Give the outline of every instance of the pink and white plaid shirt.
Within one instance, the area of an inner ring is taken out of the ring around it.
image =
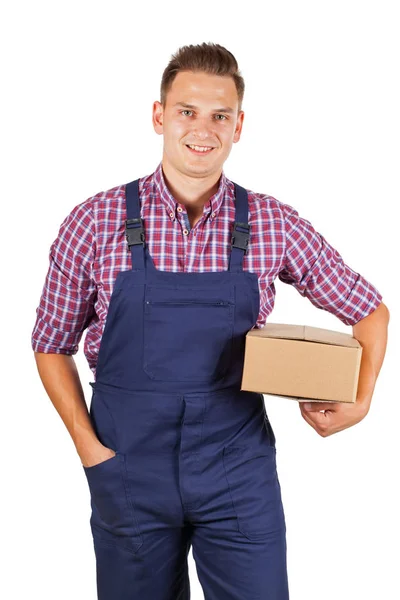
[[[84,352],[94,376],[99,348],[113,286],[117,273],[131,268],[131,257],[125,237],[125,183],[95,195],[74,207],[62,223],[57,237],[51,246],[49,255],[50,263],[38,307],[31,341],[33,350],[37,352],[75,354],[85,328]],[[382,301],[381,293],[361,275],[345,264],[340,254],[293,207],[267,195],[247,190],[249,199],[250,243],[243,260],[243,268],[259,275],[260,307],[256,328],[263,327],[274,306],[276,277],[293,286],[314,305],[335,315],[346,325],[353,325],[374,311]],[[157,269],[165,271],[205,272],[227,270],[235,212],[233,183],[222,173],[217,191],[205,204],[202,217],[191,230],[185,206],[176,201],[166,185],[161,161],[153,174],[140,178],[139,189],[146,242]]]

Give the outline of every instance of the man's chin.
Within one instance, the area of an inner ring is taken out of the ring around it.
[[[213,173],[218,170],[215,166],[209,165],[194,165],[190,164],[186,165],[185,163],[185,171],[190,175],[209,175]]]
[[[200,160],[184,160],[183,163],[186,170],[195,173],[212,173],[218,171],[221,167],[220,163],[216,161],[212,161],[206,160],[204,162]]]

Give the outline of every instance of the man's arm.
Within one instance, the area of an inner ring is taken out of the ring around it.
[[[74,208],[62,223],[57,237],[51,246],[49,267],[39,304],[31,341],[39,374],[48,395],[67,428],[75,444],[78,453],[84,466],[92,466],[111,456],[116,455],[114,451],[103,446],[97,437],[91,423],[77,369],[72,355],[76,353],[83,332],[93,318],[97,289],[92,276],[96,243],[94,221],[91,202],[84,202]]]
[[[386,305],[382,302],[372,313],[357,323],[352,327],[353,333],[353,337],[357,339],[362,347],[362,353],[357,394],[357,401],[364,406],[365,414],[369,409],[376,381],[380,371],[384,358],[386,350],[388,335],[388,326],[390,318],[390,314]]]
[[[38,370],[43,386],[71,436],[83,466],[92,466],[115,455],[114,451],[103,445],[98,439],[91,423],[80,379],[73,356],[64,354],[34,352],[34,354]]]
[[[299,215],[298,211],[288,204],[280,204],[285,224],[285,262],[279,276],[282,282],[290,284],[303,296],[308,298],[317,308],[325,310],[334,315],[345,324],[353,326],[353,335],[359,341],[363,348],[356,402],[350,404],[321,402],[299,403],[302,416],[318,433],[324,437],[354,425],[363,419],[368,412],[376,380],[384,358],[387,340],[387,328],[389,320],[389,311],[382,301],[382,295],[375,286],[359,273],[346,264],[341,255],[313,226],[310,221]]]

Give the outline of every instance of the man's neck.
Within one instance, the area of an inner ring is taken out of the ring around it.
[[[221,173],[212,174],[208,177],[200,177],[198,178],[186,176],[175,169],[171,168],[167,161],[162,160],[162,168],[165,182],[169,190],[174,197],[176,201],[184,205],[191,215],[201,215],[205,204],[218,190]]]

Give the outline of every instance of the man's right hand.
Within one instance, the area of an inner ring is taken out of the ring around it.
[[[86,452],[84,456],[80,456],[81,462],[83,467],[91,467],[101,463],[112,457],[116,455],[115,451],[101,444],[94,446],[92,453]]]

